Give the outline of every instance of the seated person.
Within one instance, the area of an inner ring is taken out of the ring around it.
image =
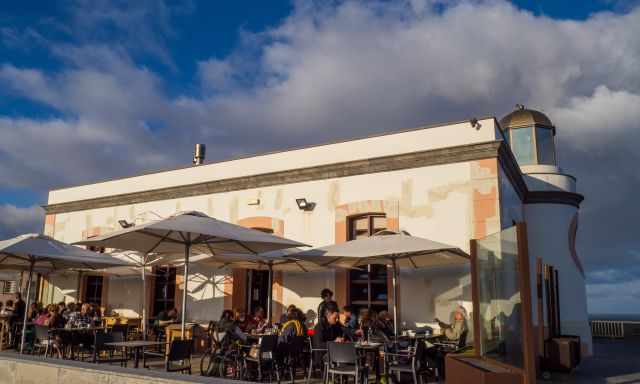
[[[445,338],[449,341],[458,341],[463,333],[467,330],[466,311],[463,307],[460,306],[453,311],[451,316],[453,320],[452,324],[448,324],[443,322],[436,318],[435,320],[439,325]]]
[[[0,313],[1,315],[9,317],[13,315],[13,302],[12,300],[8,300],[5,304],[4,308],[0,311]]]
[[[342,327],[344,336],[346,340],[353,341],[362,336],[362,331],[358,329],[357,325],[357,321],[353,312],[353,308],[350,306],[344,306],[339,315],[339,322]]]
[[[388,311],[381,311],[378,315],[378,320],[377,318],[376,326],[377,334],[385,338],[386,339],[390,338],[394,336],[394,332],[393,317]]]
[[[242,342],[246,342],[247,336],[240,328],[237,321],[234,318],[232,310],[224,310],[217,325],[218,330],[225,333],[221,341],[223,348],[229,345],[236,340],[241,340]]]
[[[342,327],[338,321],[339,315],[337,305],[331,303],[326,305],[324,312],[324,316],[320,318],[314,329],[314,334],[312,339],[314,348],[327,349],[327,342],[333,341],[340,342],[344,341],[344,336]]]
[[[254,312],[254,316],[248,321],[247,328],[246,332],[263,333],[267,325],[267,322],[265,318],[265,310],[261,307],[257,307]]]
[[[279,324],[283,324],[288,321],[288,317],[290,313],[296,310],[298,308],[294,305],[292,304],[288,306],[286,312],[282,314],[279,320]]]
[[[280,333],[279,338],[279,342],[287,343],[291,341],[295,336],[304,336],[304,329],[299,319],[298,315],[298,311],[292,310],[287,315],[287,321],[283,323]]]
[[[165,311],[161,311],[156,317],[156,320],[157,326],[163,327],[178,322],[178,312],[176,308],[171,308]]]
[[[43,326],[48,324],[49,316],[49,312],[45,309],[44,308],[39,311],[39,313],[33,322],[35,325],[39,325]]]

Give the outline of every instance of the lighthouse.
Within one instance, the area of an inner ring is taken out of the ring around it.
[[[522,172],[528,190],[523,209],[527,228],[531,271],[537,271],[541,267],[551,266],[558,274],[558,292],[555,306],[558,310],[559,330],[563,335],[580,335],[582,352],[586,355],[592,353],[591,333],[588,320],[585,284],[585,273],[576,245],[578,231],[580,206],[584,198],[577,191],[576,178],[559,167],[556,139],[557,128],[545,114],[518,104],[514,110],[499,121],[505,140],[508,144]],[[548,336],[550,327],[548,297],[537,290],[537,273],[531,273],[531,280],[534,324],[539,324],[542,319],[543,329],[536,327],[538,332]],[[537,299],[542,299],[543,306],[536,305]],[[543,313],[539,316],[540,309]]]

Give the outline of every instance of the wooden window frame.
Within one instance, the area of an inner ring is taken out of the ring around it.
[[[367,300],[359,300],[355,304],[351,297],[352,285],[354,284],[351,272],[347,273],[347,303],[355,306],[362,307],[366,306],[369,310],[374,306],[386,305],[388,311],[391,304],[391,299],[388,295],[389,289],[389,285],[388,278],[389,276],[388,271],[384,282],[387,295],[387,299],[383,301],[375,300],[372,296],[372,288],[373,284],[381,284],[381,282],[376,279],[372,279],[371,273],[372,271],[371,264],[367,268],[367,277],[366,281],[367,287]],[[347,217],[347,241],[355,240],[356,239],[354,223],[364,218],[368,218],[368,232],[367,236],[372,236],[376,233],[374,223],[374,219],[379,218],[387,219],[386,213],[382,212],[368,212]],[[363,279],[358,279],[360,284],[364,283]]]

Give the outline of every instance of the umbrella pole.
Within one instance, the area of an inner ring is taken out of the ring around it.
[[[392,270],[393,300],[394,306],[393,310],[394,326],[394,333],[397,340],[398,330],[398,306],[397,283],[397,264],[395,258],[392,261]]]
[[[82,275],[83,275],[82,271],[78,271],[78,277],[76,293],[76,303],[79,303],[81,300],[80,296],[81,294],[81,289]]]
[[[144,264],[141,268],[142,286],[143,295],[142,302],[142,324],[143,340],[147,341],[146,340],[147,338],[147,334],[146,305],[146,295],[147,297],[146,288],[146,278],[145,267]]]
[[[21,338],[20,350],[20,354],[23,354],[24,346],[26,338],[26,332],[28,316],[28,312],[30,307],[30,294],[32,282],[32,277],[34,265],[33,259],[30,263],[28,280],[27,283],[27,289],[25,302],[25,306]]]
[[[271,325],[272,321],[272,306],[273,308],[272,302],[273,288],[272,290],[273,280],[273,267],[270,263],[269,265],[268,278],[268,293],[267,310],[267,314],[268,324]]]
[[[183,281],[184,286],[183,290],[182,307],[181,338],[183,341],[185,338],[185,329],[187,296],[188,281],[189,273],[190,244],[185,244],[185,254],[184,277],[184,283]]]

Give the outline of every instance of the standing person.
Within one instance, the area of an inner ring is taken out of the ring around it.
[[[321,291],[321,295],[320,295],[322,300],[318,307],[317,315],[318,321],[319,322],[321,321],[320,320],[324,318],[325,313],[327,306],[327,305],[331,304],[335,306],[337,309],[337,304],[333,299],[333,293],[330,289],[326,288]]]
[[[20,293],[18,293],[16,298],[16,302],[14,304],[14,315],[17,321],[23,321],[26,308],[26,305],[24,301],[23,301]]]

